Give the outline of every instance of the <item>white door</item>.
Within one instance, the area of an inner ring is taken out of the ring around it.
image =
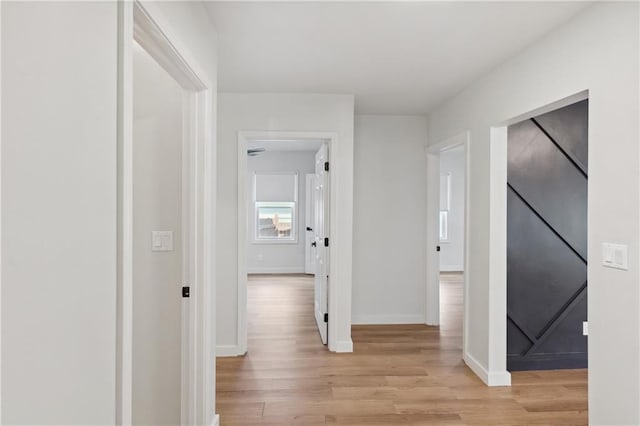
[[[329,215],[329,195],[328,148],[325,143],[316,154],[315,171],[316,169],[315,181],[314,202],[315,206],[314,213],[314,224],[313,228],[314,236],[314,245],[316,253],[316,265],[314,298],[315,300],[315,316],[317,324],[323,344],[327,344],[328,326],[328,283],[329,267],[328,263],[329,255],[328,241],[329,231],[328,221]]]
[[[315,225],[314,213],[315,205],[315,174],[306,174],[305,211],[305,274],[315,274],[315,263],[316,251],[313,245],[315,237],[313,229]]]

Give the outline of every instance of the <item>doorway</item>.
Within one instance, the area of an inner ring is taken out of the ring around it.
[[[461,359],[466,347],[466,327],[464,323],[467,285],[465,272],[467,263],[467,246],[466,242],[467,224],[467,188],[468,164],[467,155],[468,145],[467,141],[468,135],[464,133],[429,148],[427,154],[428,191],[427,196],[427,239],[428,249],[431,254],[427,259],[427,324],[440,326],[441,333],[460,336]]]
[[[512,371],[587,367],[587,337],[582,325],[587,319],[587,240],[588,146],[588,99],[578,102],[509,126],[508,131],[507,224],[507,368]]]
[[[462,331],[464,281],[465,213],[466,171],[466,156],[465,145],[463,144],[442,150],[439,155],[440,164],[439,211],[439,233],[440,305],[440,327],[441,333],[446,332],[458,334]]]
[[[133,55],[133,221],[132,225],[133,273],[133,423],[138,424],[176,424],[180,422],[183,306],[179,296],[181,283],[185,282],[185,255],[183,233],[183,165],[182,87],[138,44],[134,42]]]
[[[197,64],[186,60],[174,42],[168,38],[162,26],[139,1],[118,4],[118,117],[117,228],[118,232],[117,275],[116,424],[133,424],[134,418],[147,423],[213,424],[216,420],[214,408],[215,353],[211,314],[215,302],[212,263],[214,243],[213,211],[215,180],[213,169],[213,143],[211,135],[212,86]],[[134,74],[136,49],[149,56],[150,64],[178,88],[180,103],[172,110],[171,123],[164,123],[148,98],[142,110],[153,111],[153,121],[136,115],[136,91],[142,80]],[[149,364],[138,358],[136,352],[156,350],[171,352],[166,356],[157,353]],[[155,270],[159,258],[167,258],[167,277]],[[164,323],[170,322],[170,331],[162,336]],[[170,124],[171,128],[166,135],[159,128]],[[157,296],[163,299],[159,302],[144,299]],[[151,395],[145,395],[144,386],[152,388]],[[169,299],[166,309],[155,309]],[[172,366],[164,378],[165,363]],[[162,412],[163,419],[149,419]],[[158,180],[167,184],[158,189]],[[148,340],[149,329],[155,337]],[[160,342],[162,347],[151,348]],[[144,145],[135,143],[144,139]],[[177,111],[180,118],[174,120]],[[160,284],[152,288],[151,283]]]
[[[332,138],[324,135],[310,135],[298,137],[285,136],[273,137],[255,134],[251,137],[240,138],[239,147],[239,169],[238,201],[239,225],[239,249],[238,303],[239,321],[238,338],[242,353],[247,353],[249,344],[248,333],[254,333],[253,315],[262,315],[271,310],[266,306],[261,306],[255,295],[265,293],[260,286],[272,288],[276,292],[282,292],[287,289],[296,292],[293,282],[302,289],[309,288],[312,308],[308,311],[309,318],[315,318],[316,328],[315,334],[319,344],[327,345],[329,334],[329,288],[330,284],[329,261],[330,213],[329,160]],[[274,302],[269,298],[264,298],[265,302]],[[280,300],[291,300],[289,296]]]

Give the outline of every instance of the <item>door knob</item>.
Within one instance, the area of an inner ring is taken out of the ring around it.
[[[315,241],[311,243],[312,248],[313,247],[317,247],[317,243]]]
[[[314,230],[310,227],[306,227],[306,231],[312,231]]]

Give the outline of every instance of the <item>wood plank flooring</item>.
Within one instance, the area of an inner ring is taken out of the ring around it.
[[[251,276],[248,290],[248,356],[234,358],[219,358],[217,362],[217,411],[221,416],[221,426],[242,425],[506,425],[584,425],[588,424],[587,405],[587,370],[574,370],[513,373],[513,387],[487,388],[461,361],[462,283],[460,274],[443,274],[441,286],[442,298],[442,323],[439,328],[420,325],[384,326],[353,326],[354,354],[331,354],[320,342],[313,315],[313,280],[305,276]]]

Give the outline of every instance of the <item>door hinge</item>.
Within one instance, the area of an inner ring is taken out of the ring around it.
[[[183,286],[182,289],[182,297],[185,298],[189,298],[190,296],[190,287],[188,286]]]
[[[327,173],[328,172],[330,168],[329,166],[329,162],[325,162],[324,165],[324,169]]]
[[[327,323],[328,323],[328,319],[329,317],[328,313],[325,313],[324,316],[324,322]]]
[[[439,245],[436,247],[436,251],[439,252],[441,251],[441,247]]]
[[[326,237],[324,239],[324,245],[325,247],[329,247],[329,239],[330,238]]]

